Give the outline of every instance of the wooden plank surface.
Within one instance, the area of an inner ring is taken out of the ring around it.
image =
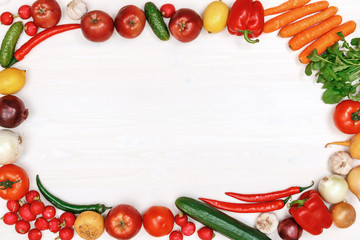
[[[298,52],[292,52],[287,46],[288,39],[282,39],[275,33],[262,35],[258,44],[250,45],[241,38],[232,36],[225,31],[212,35],[203,30],[199,38],[188,44],[179,43],[172,37],[167,43],[158,40],[147,25],[141,36],[133,40],[122,39],[116,32],[109,41],[99,44],[86,41],[79,30],[64,33],[46,41],[34,49],[17,67],[27,70],[27,83],[24,89],[17,94],[26,104],[30,112],[29,119],[16,129],[24,136],[25,153],[17,163],[28,170],[32,189],[37,189],[34,182],[36,174],[40,174],[44,185],[61,198],[74,203],[86,203],[101,202],[111,205],[125,203],[134,205],[142,213],[152,205],[165,205],[177,213],[174,201],[178,196],[205,197],[231,201],[223,192],[228,191],[251,193],[278,190],[294,185],[307,185],[313,180],[317,181],[330,173],[327,163],[329,156],[341,147],[323,148],[326,143],[333,140],[344,140],[349,137],[339,132],[333,124],[331,117],[334,106],[324,104],[321,100],[322,89],[313,77],[307,77],[304,72],[304,66],[297,61]],[[320,236],[312,236],[304,231],[302,240],[322,239],[331,240],[344,239],[355,240],[360,229],[358,220],[350,229],[342,230],[332,227]],[[123,5],[132,4],[142,7],[145,1],[87,0],[90,9],[101,9],[114,16]],[[337,6],[345,21],[354,20],[359,24],[360,5],[358,1],[342,0],[330,0],[330,5]],[[173,1],[177,8],[189,7],[202,14],[209,1]],[[0,223],[0,238],[8,240],[27,239],[16,234],[13,228]],[[32,1],[14,1],[0,6],[0,12],[7,11],[15,12],[19,6]],[[257,214],[230,214],[249,225],[254,225]],[[360,206],[354,195],[349,194],[347,200],[359,210]],[[265,8],[281,3],[280,0],[264,1]],[[143,228],[135,239],[150,239]],[[5,201],[0,200],[0,216],[6,212]],[[288,214],[285,209],[277,212],[280,219]],[[71,23],[65,13],[60,23]],[[7,28],[0,25],[0,36],[4,35]],[[52,239],[54,235],[46,232],[43,239]],[[22,35],[19,45],[25,42],[29,37]],[[59,0],[63,9],[69,1]],[[159,7],[166,1],[154,1]],[[105,232],[101,239],[111,239]],[[280,239],[276,234],[272,234],[271,239]],[[350,38],[360,35],[358,30]],[[215,239],[226,239],[218,234]],[[199,239],[195,235],[186,239]],[[225,0],[230,6],[232,1]]]

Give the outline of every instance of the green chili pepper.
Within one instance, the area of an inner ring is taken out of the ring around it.
[[[37,185],[41,193],[45,198],[46,199],[57,208],[64,211],[69,212],[73,212],[71,213],[77,214],[81,213],[85,211],[92,211],[97,212],[101,214],[107,210],[113,208],[111,207],[107,207],[103,204],[82,205],[77,205],[68,203],[56,197],[48,192],[42,184],[38,175],[37,174],[36,179]]]

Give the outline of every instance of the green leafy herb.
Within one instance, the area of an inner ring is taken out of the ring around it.
[[[311,76],[315,70],[316,71],[315,75],[318,83],[322,83],[325,91],[321,99],[328,104],[336,104],[346,97],[352,100],[360,101],[360,92],[357,90],[360,85],[360,38],[355,38],[351,40],[350,45],[345,39],[342,33],[340,31],[338,34],[341,38],[341,40],[329,48],[321,55],[319,55],[316,49],[307,57],[312,61],[306,66],[305,71],[306,75]]]

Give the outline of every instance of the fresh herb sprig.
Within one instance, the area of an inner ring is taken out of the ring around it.
[[[316,48],[308,57],[311,61],[306,67],[305,71],[306,75],[311,76],[313,72],[313,70],[318,72],[314,75],[317,77],[317,82],[323,84],[323,89],[326,89],[322,97],[323,101],[328,104],[334,104],[340,102],[342,99],[347,97],[352,100],[356,101],[360,101],[360,92],[357,90],[360,85],[360,38],[355,38],[351,40],[350,44],[345,40],[344,36],[341,32],[337,34],[343,39],[327,49],[324,54],[318,55]]]

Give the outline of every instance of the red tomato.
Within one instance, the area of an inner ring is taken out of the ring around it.
[[[142,224],[142,219],[141,215],[136,208],[130,205],[124,204],[120,204],[110,210],[105,219],[105,228],[108,234],[113,237],[117,239],[129,239],[135,236],[140,231]]]
[[[33,4],[31,8],[31,14],[34,22],[38,27],[45,28],[50,28],[56,26],[60,20],[61,16],[61,9],[58,3],[54,0],[38,0],[33,3]]]
[[[114,23],[112,18],[106,13],[102,11],[98,10],[94,10],[89,12],[82,17],[81,22],[81,29],[84,36],[87,39],[94,42],[103,42],[107,40],[112,36],[114,29]]]
[[[336,106],[333,116],[334,122],[337,128],[344,133],[349,134],[355,134],[360,132],[360,102],[350,100],[346,100],[341,102]]]
[[[15,165],[11,164],[7,165],[5,165],[1,167],[0,168],[0,197],[6,200],[18,200],[24,197],[27,192],[28,192],[29,188],[29,179],[27,174],[24,169]]]
[[[175,12],[172,16],[169,22],[169,29],[171,33],[175,38],[181,42],[189,42],[197,38],[199,35],[202,29],[203,25],[202,20],[198,13],[197,13],[193,10],[186,8],[182,8]]]
[[[174,225],[174,216],[170,209],[166,207],[160,206],[152,206],[147,210],[143,216],[143,224],[145,229],[151,236],[158,237],[165,236],[169,234],[172,230]]]
[[[115,27],[117,31],[122,37],[131,39],[136,37],[140,35],[142,32],[145,26],[146,20],[145,16],[144,11],[137,7],[133,5],[127,5],[120,9],[115,19]]]

